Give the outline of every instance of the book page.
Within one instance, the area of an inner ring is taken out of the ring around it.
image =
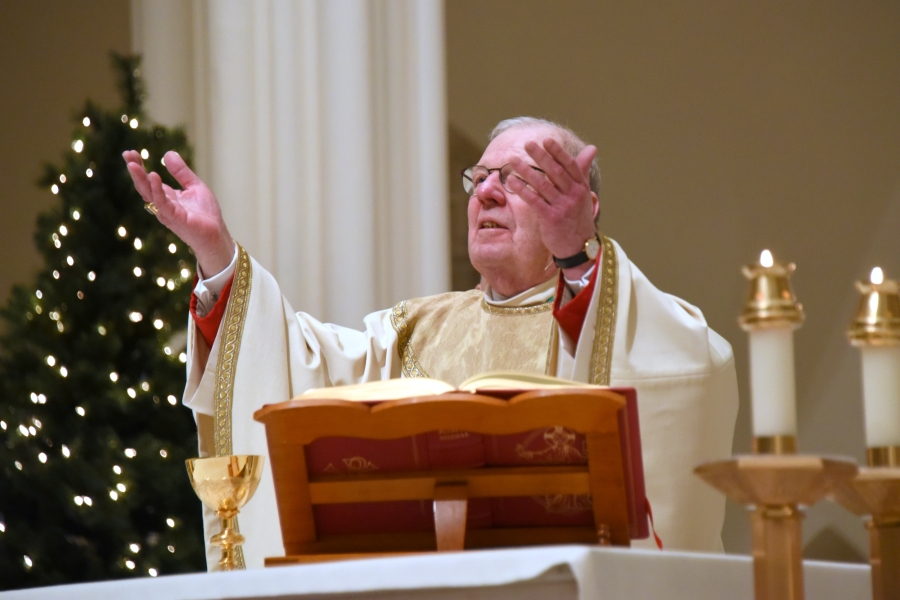
[[[468,379],[461,384],[459,389],[463,391],[490,390],[528,390],[569,388],[592,389],[605,389],[601,386],[567,380],[545,375],[538,375],[516,372],[500,371],[480,374]]]
[[[363,402],[386,401],[419,396],[425,396],[455,391],[452,386],[440,380],[425,378],[401,378],[350,385],[311,389],[296,398],[301,399],[309,398],[324,399],[337,399]]]

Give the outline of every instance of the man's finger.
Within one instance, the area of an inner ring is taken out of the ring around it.
[[[588,182],[589,183],[590,168],[597,154],[597,150],[596,146],[588,145],[581,151],[575,159],[576,164]]]
[[[196,175],[187,165],[183,159],[179,154],[173,151],[168,151],[164,157],[165,165],[167,169],[183,188],[194,185],[203,183]]]
[[[521,198],[541,215],[545,207],[549,206],[548,200],[520,178],[515,176],[512,176],[507,179],[507,185]],[[532,170],[529,166],[528,170]]]
[[[551,155],[543,146],[533,141],[531,141],[525,144],[525,150],[536,163],[539,168],[544,171],[546,177],[561,193],[568,193],[573,183],[572,178],[558,160]]]
[[[178,198],[177,191],[167,184],[163,183],[162,187],[167,199],[172,202],[177,202]]]
[[[587,182],[584,173],[580,168],[577,162],[563,146],[556,140],[551,137],[543,141],[543,147],[548,153],[565,171],[568,176],[575,182]]]
[[[137,164],[143,167],[144,165],[143,160],[139,152],[135,150],[127,150],[123,152],[123,157],[127,164],[132,162]]]
[[[507,178],[507,184],[517,193],[516,187],[511,187],[518,181],[528,185],[529,189],[537,193],[545,203],[552,203],[556,201],[560,194],[560,190],[549,180],[547,175],[538,171],[519,157],[514,156],[510,158],[510,163],[513,168],[514,172],[511,176]]]
[[[158,215],[169,216],[172,210],[174,204],[166,195],[161,178],[157,173],[152,172],[148,175],[151,191],[151,202],[158,208]]]
[[[129,162],[127,165],[127,169],[137,191],[145,201],[150,202],[152,195],[148,174],[142,166],[133,162]]]

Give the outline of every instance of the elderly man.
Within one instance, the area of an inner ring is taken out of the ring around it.
[[[729,455],[738,400],[734,364],[730,345],[708,327],[699,309],[656,289],[613,241],[597,233],[599,173],[594,158],[597,152],[565,127],[539,119],[523,117],[499,123],[479,164],[463,172],[463,183],[471,197],[468,206],[468,245],[471,262],[482,276],[482,290],[414,299],[365,317],[363,332],[321,323],[306,313],[294,313],[272,277],[231,239],[214,196],[175,153],[165,155],[167,168],[184,189],[178,192],[163,184],[158,174],[146,172],[136,151],[123,155],[136,188],[161,221],[195,250],[200,278],[193,294],[185,404],[196,413],[202,455],[267,453],[263,427],[252,421],[252,413],[263,404],[293,397],[311,388],[402,377],[435,377],[454,384],[484,371],[509,370],[548,374],[576,381],[637,388],[648,498],[656,515],[656,528],[668,548],[719,551],[725,501],[691,475],[695,464]],[[249,535],[244,550],[248,566],[261,566],[264,557],[283,554],[271,477],[267,474],[255,499],[241,515],[241,529]]]

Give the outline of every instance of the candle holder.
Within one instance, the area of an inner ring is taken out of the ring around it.
[[[858,469],[852,461],[805,455],[772,455],[739,456],[698,466],[694,472],[705,481],[734,500],[751,509],[755,600],[802,600],[804,596],[802,561],[802,507],[811,506],[831,492],[837,482],[852,480]]]
[[[866,353],[900,352],[900,307],[900,284],[896,281],[884,280],[882,269],[875,267],[868,281],[856,281],[856,287],[861,295],[856,315],[846,333],[851,344],[863,353],[864,380],[866,376]],[[884,436],[870,430],[877,422],[870,426],[869,419],[900,417],[900,415],[883,415],[878,409],[882,406],[866,406],[867,420],[867,462],[870,467],[900,467],[900,447],[892,441],[885,442]],[[872,400],[900,407],[900,396],[894,386],[888,386],[888,397],[875,399],[870,397],[878,392],[881,382],[877,380],[878,372],[872,374],[877,381],[864,381],[865,392],[867,405]],[[874,365],[875,369],[887,367],[889,377],[900,365]]]
[[[860,469],[856,477],[840,482],[832,493],[832,499],[855,514],[864,518],[870,541],[869,547],[873,595],[873,600],[886,600],[900,598],[900,468],[884,467],[869,467]]]
[[[852,479],[858,470],[852,461],[797,454],[792,332],[803,323],[804,314],[792,291],[789,278],[796,265],[779,263],[765,250],[756,264],[745,266],[742,271],[750,281],[749,295],[738,323],[751,337],[751,358],[756,360],[751,371],[754,412],[753,454],[704,464],[697,467],[694,472],[710,485],[752,510],[753,571],[756,600],[802,600],[804,593],[802,562],[802,507],[813,505],[827,495],[838,482]],[[757,409],[766,414],[764,419],[756,414]],[[778,334],[766,338],[765,332]]]
[[[832,495],[833,499],[855,514],[864,517],[870,540],[870,558],[873,594],[874,600],[900,599],[900,447],[891,441],[895,438],[890,426],[898,427],[896,412],[900,406],[900,399],[895,380],[899,366],[896,354],[900,345],[900,286],[896,281],[884,280],[882,270],[876,267],[872,272],[869,282],[859,281],[855,285],[861,296],[856,315],[847,332],[849,342],[863,352],[863,363],[868,468],[861,468],[857,476],[838,485]],[[882,357],[865,354],[871,351],[890,354]]]
[[[781,330],[789,332],[800,327],[805,319],[803,308],[794,295],[790,282],[790,275],[797,269],[794,263],[781,263],[775,260],[770,251],[766,250],[761,254],[759,262],[744,266],[741,273],[750,281],[747,299],[738,320],[740,326],[752,336],[757,332],[769,330]],[[754,454],[795,454],[797,450],[796,437],[793,432],[760,435],[755,431],[752,448]],[[788,372],[784,374],[788,379],[791,390],[789,395],[793,396],[793,345],[789,340],[789,359]],[[795,400],[791,396],[788,409],[793,413]],[[790,419],[796,419],[792,413]],[[751,338],[751,352],[753,343]]]

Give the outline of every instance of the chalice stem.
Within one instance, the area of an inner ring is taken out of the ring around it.
[[[752,515],[753,545],[753,562],[756,596],[756,600],[804,600],[804,591],[802,565],[802,543],[801,526],[802,514],[794,504],[775,506],[758,506]]]
[[[210,544],[222,546],[222,556],[218,564],[219,570],[224,571],[236,570],[242,568],[237,559],[237,549],[245,541],[245,537],[236,531],[234,527],[234,521],[236,515],[226,518],[221,518],[222,524],[222,529],[221,533],[215,535],[210,538]]]

